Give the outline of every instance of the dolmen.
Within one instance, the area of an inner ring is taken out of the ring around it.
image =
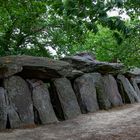
[[[82,114],[95,112],[99,110],[107,110],[111,108],[124,105],[124,104],[140,102],[140,71],[134,72],[124,72],[124,68],[123,64],[117,63],[113,63],[103,62],[97,61],[95,57],[88,53],[81,53],[74,56],[69,56],[65,57],[60,60],[51,59],[44,57],[22,56],[6,56],[0,58],[0,130],[9,129],[29,127],[37,125],[43,125],[53,123],[57,123],[65,120],[74,118]]]

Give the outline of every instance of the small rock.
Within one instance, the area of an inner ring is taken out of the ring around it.
[[[74,56],[79,56],[85,59],[86,61],[86,59],[89,60],[93,61],[97,59],[96,58],[95,55],[92,54],[88,52],[81,52],[83,53],[79,53]]]

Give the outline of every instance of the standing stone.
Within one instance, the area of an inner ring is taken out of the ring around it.
[[[56,89],[56,91],[58,95],[58,97],[60,101],[62,109],[64,114],[64,118],[67,119],[73,118],[79,115],[80,114],[81,114],[80,108],[77,101],[76,96],[72,88],[71,84],[69,80],[65,78],[57,78],[59,79],[55,79],[54,82],[53,80],[54,86]]]
[[[17,76],[13,76],[4,80],[4,86],[7,91],[7,98],[9,103],[8,112],[9,121],[11,126],[11,128],[13,128],[21,126],[21,127],[30,125],[29,126],[34,124],[34,118],[33,107],[31,98],[31,94],[29,88],[27,84],[21,77]]]
[[[126,94],[126,96],[123,96],[129,98],[129,102],[131,103],[138,102],[140,101],[139,97],[138,97],[136,92],[131,84],[127,78],[124,78],[126,77],[122,75],[118,75],[117,77],[119,81],[120,80],[121,83],[123,87],[124,91],[120,91],[124,93],[122,94]]]
[[[131,78],[131,82],[137,94],[137,95],[139,98],[140,100],[140,88],[138,86],[139,82],[140,84],[140,79],[135,78]],[[139,100],[139,102],[140,102],[140,101]]]
[[[99,111],[99,108],[96,95],[96,91],[94,83],[94,81],[93,77],[89,74],[86,74],[78,78],[74,81],[74,87],[75,91],[79,104],[81,108],[82,113],[93,112],[97,111],[98,109]]]
[[[5,92],[4,88],[0,87],[0,129],[5,129],[6,128],[7,118],[7,108],[6,101]]]
[[[45,84],[41,81],[33,79],[34,80],[28,80],[29,83],[32,89],[32,98],[34,107],[38,113],[40,121],[41,121],[41,124],[44,124],[56,122],[58,121],[54,112],[51,102],[49,92],[46,84]]]
[[[19,128],[25,125],[23,124],[18,112],[16,111],[15,106],[10,103],[10,105],[8,102],[7,115],[7,122],[9,122],[8,126],[9,125],[8,127],[11,128]]]
[[[96,89],[97,97],[100,110],[101,109],[107,109],[111,108],[111,104],[109,100],[105,90],[104,81],[102,75],[99,73],[92,73],[90,74],[93,78],[93,81]]]
[[[119,106],[123,104],[121,96],[118,89],[117,83],[115,79],[112,75],[106,75],[102,78],[104,79],[105,90],[109,100],[112,106]]]

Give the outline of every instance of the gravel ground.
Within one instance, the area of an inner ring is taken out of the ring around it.
[[[36,127],[37,128],[9,130],[1,132],[0,133],[0,140],[140,140],[140,104],[134,104],[132,105],[127,105],[106,111],[100,111],[96,113],[92,113],[79,116],[76,118],[71,120],[65,121],[59,123]]]

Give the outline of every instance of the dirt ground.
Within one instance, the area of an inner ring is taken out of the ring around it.
[[[140,140],[140,104],[134,104],[132,105],[127,105],[107,111],[100,111],[96,113],[92,113],[79,116],[77,118],[70,120],[58,123],[59,124],[52,124],[38,127],[31,129],[25,129],[9,130],[5,132],[0,132],[0,140]]]

